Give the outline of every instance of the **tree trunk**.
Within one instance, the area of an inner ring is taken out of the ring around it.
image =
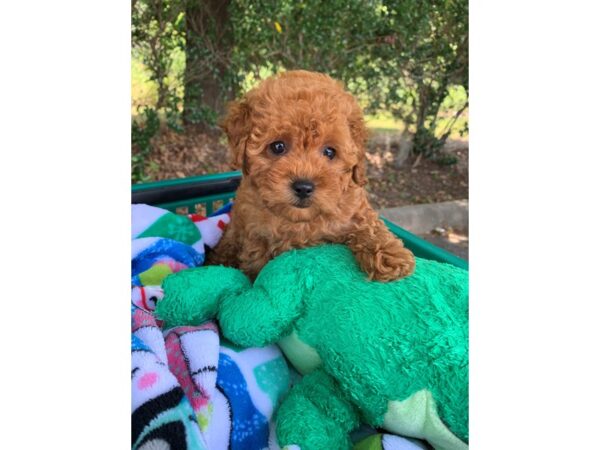
[[[228,12],[229,0],[188,0],[186,4],[186,54],[184,106],[183,117],[185,124],[200,124],[206,126],[211,124],[215,118],[224,113],[226,104],[233,96],[233,91],[228,82],[227,72],[230,65],[232,46],[232,35]]]

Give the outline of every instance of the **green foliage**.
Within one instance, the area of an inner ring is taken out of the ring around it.
[[[362,99],[369,113],[389,112],[404,123],[414,134],[415,151],[429,157],[437,154],[468,104],[468,2],[464,0],[437,0],[425,2],[418,0],[336,0],[325,2],[314,0],[295,1],[291,0],[256,2],[249,0],[239,0],[231,3],[230,11],[236,45],[231,65],[243,72],[252,72],[255,80],[265,76],[259,71],[267,66],[272,74],[278,70],[301,68],[325,72],[345,82],[351,91]],[[456,111],[455,117],[447,118],[440,113],[449,110]],[[451,92],[461,91],[464,95],[450,96]]]
[[[452,127],[467,107],[468,89],[468,2],[464,0],[437,0],[425,2],[417,0],[384,0],[382,7],[382,14],[377,26],[382,45],[374,46],[370,56],[370,66],[363,74],[365,91],[368,95],[370,110],[385,108],[414,130],[415,151],[428,156],[435,155],[447,138]],[[436,132],[441,110],[444,103],[455,108],[456,114],[442,133]],[[461,87],[465,96],[448,96],[456,86]]]
[[[334,0],[323,2],[319,0],[255,2],[251,0],[239,0],[231,3],[230,11],[236,45],[234,61],[241,71],[256,71],[262,67],[269,67],[274,71],[282,69],[304,69],[325,72],[336,78],[347,80],[355,73],[357,67],[363,62],[365,51],[375,40],[375,29],[373,25],[378,19],[377,2],[361,0]]]
[[[181,130],[183,122],[214,125],[226,102],[273,73],[288,69],[304,69],[324,72],[343,81],[360,100],[368,114],[377,115],[383,113],[403,122],[414,137],[414,151],[428,157],[435,157],[452,131],[468,132],[468,124],[462,113],[468,109],[468,0],[329,0],[228,0],[132,0],[132,32],[133,52],[143,63],[156,90],[153,107],[174,130]]]
[[[152,178],[150,173],[159,169],[155,165],[149,164],[147,168],[147,160],[152,149],[151,144],[151,140],[158,132],[160,128],[160,122],[158,114],[155,109],[146,106],[141,115],[143,119],[132,120],[132,162],[131,166],[132,172],[132,182],[137,183],[147,181]]]
[[[134,0],[132,4],[132,53],[140,58],[145,65],[150,80],[156,84],[156,100],[152,106],[157,112],[161,112],[166,116],[169,126],[176,130],[180,129],[179,109],[182,99],[181,81],[173,78],[173,65],[182,59],[177,56],[185,51],[184,26],[184,15],[179,1],[147,0]]]
[[[443,166],[447,166],[456,164],[458,162],[458,158],[456,156],[444,153],[439,153],[439,154],[435,156],[435,162]]]
[[[151,140],[160,130],[160,116],[164,117],[168,126],[176,131],[183,131],[180,110],[183,97],[183,89],[180,77],[182,61],[185,49],[183,10],[179,1],[147,0],[132,0],[132,54],[142,62],[146,70],[142,72],[138,66],[132,71],[132,75],[138,77],[146,75],[156,88],[155,92],[146,92],[147,97],[143,106],[138,105],[139,117],[132,120],[132,182],[136,183],[150,180],[153,173],[158,170],[157,164],[148,160],[152,149]]]

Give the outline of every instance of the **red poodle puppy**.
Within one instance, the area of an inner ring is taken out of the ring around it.
[[[289,71],[266,80],[246,94],[241,100],[231,103],[222,125],[227,135],[234,163],[243,173],[241,184],[238,188],[230,222],[221,241],[209,256],[209,263],[237,267],[253,279],[269,260],[290,249],[313,246],[323,243],[341,243],[349,246],[361,267],[371,279],[387,282],[413,273],[415,263],[414,256],[387,228],[369,204],[365,190],[365,148],[367,132],[361,109],[354,98],[337,82],[327,75],[304,71]]]

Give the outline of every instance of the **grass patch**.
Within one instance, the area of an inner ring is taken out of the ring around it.
[[[394,118],[389,114],[382,113],[377,115],[367,115],[365,118],[366,124],[369,129],[372,133],[401,133],[405,127],[404,123]]]
[[[404,123],[392,117],[390,114],[383,113],[378,115],[369,115],[365,117],[366,123],[371,133],[376,134],[402,133],[405,128]],[[468,122],[468,108],[457,120],[452,127],[450,135],[450,139],[463,139],[468,136],[468,132],[461,136],[461,132]],[[436,127],[436,135],[441,136],[447,128],[454,115],[455,111],[445,111],[438,120]]]

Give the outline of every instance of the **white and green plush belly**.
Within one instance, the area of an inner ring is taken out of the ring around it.
[[[389,401],[382,428],[399,435],[425,439],[431,443],[438,450],[467,450],[468,446],[452,433],[439,417],[433,396],[429,390],[424,389],[415,393],[403,401]]]
[[[279,346],[285,355],[295,368],[303,375],[311,372],[322,365],[322,361],[316,350],[312,347],[300,340],[295,329],[291,334],[281,339],[278,343]]]

